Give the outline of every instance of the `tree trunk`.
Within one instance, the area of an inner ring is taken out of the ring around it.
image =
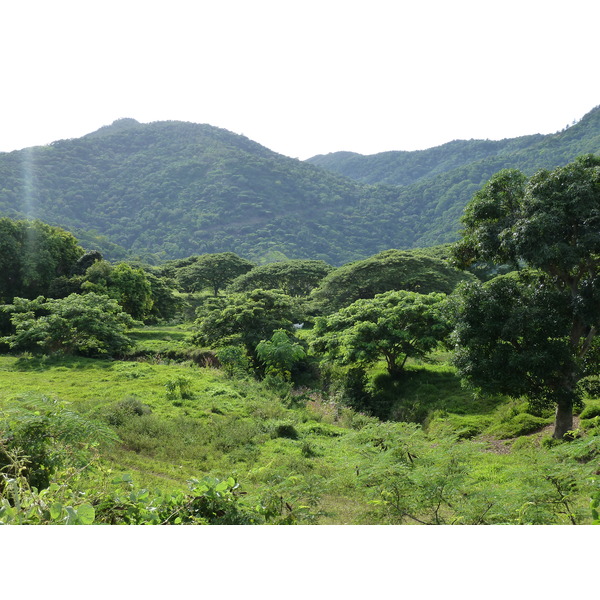
[[[558,401],[555,416],[555,429],[552,437],[555,439],[563,439],[567,432],[573,429],[573,402],[571,398],[563,398]]]

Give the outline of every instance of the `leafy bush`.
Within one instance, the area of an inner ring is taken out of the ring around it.
[[[245,349],[243,346],[230,345],[217,349],[216,355],[222,369],[231,377],[243,375],[249,373],[251,366],[251,362]]]
[[[591,403],[586,403],[585,407],[580,414],[580,419],[591,419],[600,416],[600,403],[593,403],[589,402]]]
[[[128,396],[121,401],[114,404],[103,411],[103,415],[109,424],[115,427],[120,427],[128,420],[137,416],[149,415],[152,411],[148,405],[144,404],[135,396]]]
[[[192,381],[189,377],[181,376],[167,380],[164,385],[167,392],[167,399],[174,401],[189,399],[193,398],[193,394],[191,386]]]
[[[299,438],[298,433],[294,425],[290,423],[280,423],[276,424],[273,430],[273,437],[280,438],[285,438],[295,440]]]
[[[0,449],[0,469],[13,478],[23,477],[30,486],[40,490],[49,486],[52,475],[58,469],[70,465],[85,464],[91,444],[116,441],[116,437],[112,430],[105,425],[85,418],[67,408],[62,402],[44,397],[31,397],[16,398],[6,409],[0,411],[1,444]],[[14,455],[20,456],[23,467],[19,472],[14,472]]]
[[[90,293],[85,295],[72,294],[65,298],[47,300],[40,296],[33,301],[14,297],[13,304],[4,306],[3,310],[11,314],[11,321],[15,329],[13,334],[2,339],[14,350],[42,354],[60,353],[87,356],[101,356],[112,355],[124,352],[132,346],[131,340],[125,335],[125,331],[134,324],[133,319],[123,311],[117,302],[107,296]]]

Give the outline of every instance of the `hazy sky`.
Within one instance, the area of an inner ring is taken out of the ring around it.
[[[115,0],[0,0],[0,51],[2,57],[0,115],[0,152],[83,135],[124,116],[142,121],[181,120],[212,124],[244,135],[280,153],[304,159],[316,154],[345,150],[368,154],[389,150],[413,150],[431,147],[456,139],[516,137],[520,135],[556,132],[600,104],[597,0],[300,0]]]

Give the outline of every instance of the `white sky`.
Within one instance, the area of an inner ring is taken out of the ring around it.
[[[389,150],[413,150],[431,147],[456,139],[499,139],[535,133],[555,133],[600,104],[598,0],[213,0],[0,0],[0,83],[0,152],[84,135],[125,116],[141,121],[178,120],[212,124],[244,135],[282,154],[302,159],[343,149],[368,154]]]

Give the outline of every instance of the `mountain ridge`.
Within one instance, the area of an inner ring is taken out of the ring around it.
[[[133,119],[120,119],[80,138],[56,141],[49,145],[0,154],[0,215],[15,218],[34,218],[75,231],[89,231],[86,243],[93,244],[95,239],[121,246],[134,255],[154,261],[212,252],[231,251],[262,264],[275,257],[312,258],[336,265],[368,257],[389,248],[408,249],[455,241],[463,208],[472,196],[496,171],[508,167],[520,168],[527,173],[568,163],[581,153],[600,153],[600,107],[596,107],[576,124],[556,134],[526,136],[498,141],[483,140],[455,141],[424,151],[396,151],[367,156],[341,152],[330,156],[327,168],[314,160],[300,161],[277,153],[248,138],[211,125],[166,120],[143,124]],[[343,172],[333,167],[333,157],[353,164]]]

